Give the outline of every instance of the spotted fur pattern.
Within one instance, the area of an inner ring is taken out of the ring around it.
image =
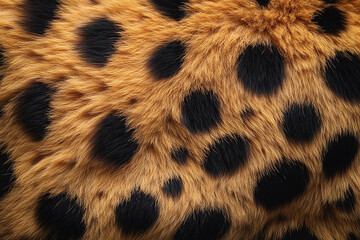
[[[353,240],[360,238],[360,142],[360,0],[59,0],[0,0],[0,239],[98,239],[251,240]]]

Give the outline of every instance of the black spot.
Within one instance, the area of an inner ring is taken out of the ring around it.
[[[335,175],[340,174],[346,171],[350,166],[358,152],[359,145],[358,140],[353,134],[349,133],[345,133],[338,135],[328,143],[327,149],[323,156],[323,170],[325,174],[328,178],[334,177]]]
[[[133,105],[137,103],[138,101],[139,100],[135,98],[131,98],[129,102],[132,106]]]
[[[249,152],[249,145],[247,139],[235,134],[234,135],[230,135],[220,138],[214,143],[210,147],[206,154],[205,159],[203,166],[207,173],[208,173],[214,177],[217,177],[223,175],[230,174],[234,173],[237,169],[245,164],[248,158]]]
[[[181,225],[175,234],[174,239],[177,240],[214,240],[222,238],[228,231],[230,227],[231,223],[224,215],[224,213],[219,210],[210,210],[206,211],[196,211],[189,215],[185,221]]]
[[[350,212],[355,208],[355,204],[356,202],[354,193],[352,188],[350,186],[349,188],[345,194],[345,195],[344,199],[342,199],[338,200],[335,204],[337,208],[341,211],[346,212]]]
[[[0,198],[1,198],[10,191],[10,190],[14,183],[14,175],[12,163],[9,159],[9,155],[6,152],[4,147],[0,147]]]
[[[161,47],[156,50],[151,57],[148,62],[148,66],[150,69],[151,73],[155,76],[157,80],[168,78],[175,76],[181,69],[184,59],[186,48],[184,44],[180,41],[174,41],[167,43]]]
[[[1,84],[3,77],[4,79],[4,71],[3,73],[5,62],[5,58],[3,54],[4,53],[1,47],[0,48],[0,82]]]
[[[181,177],[175,177],[173,178],[168,180],[164,185],[162,189],[167,196],[171,196],[174,198],[179,197],[181,194],[183,187],[183,183]]]
[[[270,2],[270,0],[256,0],[258,4],[262,7],[267,7]]]
[[[41,225],[50,231],[50,235],[52,239],[56,237],[60,237],[61,239],[78,238],[82,237],[84,235],[86,227],[83,221],[84,210],[83,207],[78,204],[75,199],[70,198],[66,193],[62,193],[54,196],[47,193],[42,196],[39,200],[36,213],[38,221]]]
[[[246,108],[245,110],[240,113],[240,117],[245,121],[250,119],[249,118],[255,115],[255,111],[251,108]]]
[[[0,70],[5,64],[4,50],[0,45]]]
[[[185,147],[182,147],[172,150],[171,154],[171,158],[175,161],[180,164],[186,164],[188,157],[189,153],[187,149]]]
[[[323,2],[329,4],[333,4],[337,3],[337,0],[322,0]]]
[[[121,37],[120,33],[123,31],[120,27],[113,22],[106,18],[96,18],[91,22],[86,25],[80,29],[80,35],[81,39],[78,48],[83,58],[84,58],[91,64],[101,67],[105,66],[112,54],[116,53],[116,43]]]
[[[93,145],[93,152],[95,156],[117,167],[120,167],[130,161],[136,152],[138,148],[138,144],[134,137],[134,129],[127,129],[126,121],[125,117],[121,115],[109,114],[105,119],[101,121],[98,127],[98,130],[92,141]]]
[[[308,170],[305,164],[301,162],[296,160],[292,160],[282,159],[281,161],[276,163],[272,168],[268,169],[265,173],[257,182],[257,184],[254,190],[254,197],[256,202],[264,207],[268,210],[272,210],[289,203],[303,194],[308,184],[309,180],[309,175]]]
[[[4,114],[4,107],[2,106],[0,106],[0,119]]]
[[[312,140],[316,134],[320,131],[321,123],[321,119],[318,111],[313,105],[309,104],[306,105],[302,104],[296,104],[296,103],[289,106],[285,111],[283,117],[282,127],[286,137],[289,141],[296,142],[308,142]]]
[[[281,239],[284,240],[317,240],[317,236],[316,238],[313,234],[311,234],[309,230],[305,228],[303,228],[301,229],[295,230],[287,232],[283,238]]]
[[[19,122],[24,126],[24,131],[28,132],[35,141],[39,141],[43,140],[47,132],[47,128],[50,124],[49,111],[50,113],[51,107],[50,109],[51,95],[53,94],[53,90],[47,85],[43,83],[39,82],[35,82],[26,89],[19,97],[17,105],[18,116]]]
[[[60,6],[60,2],[57,0],[26,0],[23,6],[23,13],[24,15],[22,24],[27,31],[34,34],[39,35],[43,35],[50,25],[53,20],[57,19],[56,14],[57,11]]]
[[[359,238],[353,233],[349,233],[347,239],[348,240],[359,240]]]
[[[250,46],[245,49],[243,53],[239,56],[237,64],[238,72],[238,77],[242,82],[245,88],[250,91],[259,95],[276,93],[277,89],[282,86],[282,82],[285,74],[284,67],[284,59],[275,46],[266,46],[262,44],[259,44],[255,46]]]
[[[0,85],[2,81],[2,80],[4,77],[4,73],[3,69],[4,71],[5,62],[5,58],[4,54],[5,52],[4,48],[0,45]],[[0,118],[3,114],[2,109],[3,111],[3,106],[0,106]]]
[[[186,3],[188,3],[188,0],[170,0],[172,1],[166,0],[150,0],[162,14],[171,18],[175,20],[179,21],[185,17],[186,13],[184,9]]]
[[[348,52],[336,52],[336,55],[330,59],[327,60],[325,70],[325,74],[326,82],[328,86],[335,94],[344,99],[350,101],[360,101],[360,59],[358,55]]]
[[[123,232],[127,234],[134,233],[143,233],[153,225],[157,220],[159,216],[159,209],[157,201],[150,195],[143,192],[139,190],[134,190],[131,195],[131,198],[121,203],[117,206],[115,211],[116,215],[116,222],[118,226],[122,228]]]
[[[183,124],[187,127],[190,132],[194,133],[198,133],[210,131],[210,129],[214,127],[221,122],[220,111],[220,104],[218,99],[216,95],[211,91],[203,92],[199,90],[191,93],[190,95],[186,96],[182,105],[182,116]]]
[[[346,18],[345,13],[340,10],[334,6],[330,6],[328,7],[323,9],[322,11],[316,12],[312,19],[312,22],[316,24],[321,30],[323,32],[328,34],[337,35],[342,31],[346,29],[346,25],[347,21]]]

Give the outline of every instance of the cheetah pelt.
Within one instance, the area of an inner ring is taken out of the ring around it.
[[[0,88],[0,240],[26,239],[155,240],[352,240],[360,238],[360,0],[0,0],[1,83]]]

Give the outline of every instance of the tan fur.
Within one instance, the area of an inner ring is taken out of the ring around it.
[[[360,203],[352,216],[340,213],[325,204],[343,196],[349,183],[353,188],[356,196],[360,200],[360,154],[348,173],[329,181],[322,176],[321,154],[329,139],[339,132],[349,130],[360,139],[360,105],[343,101],[326,86],[321,74],[326,58],[332,56],[335,50],[348,50],[360,55],[360,0],[339,0],[338,7],[348,15],[348,27],[339,37],[320,34],[310,18],[322,3],[318,0],[272,0],[268,11],[259,9],[254,1],[244,0],[190,1],[188,12],[197,12],[179,22],[166,20],[147,0],[99,0],[96,4],[85,0],[63,0],[60,18],[54,21],[51,28],[44,37],[35,37],[22,29],[18,23],[21,19],[21,0],[0,0],[0,44],[6,51],[6,65],[1,85],[0,104],[5,105],[4,117],[0,119],[0,141],[6,145],[14,165],[17,178],[14,188],[0,203],[0,239],[44,238],[47,233],[34,220],[34,208],[37,198],[46,192],[59,193],[66,190],[85,206],[86,233],[82,239],[169,239],[192,210],[216,206],[229,214],[232,223],[229,232],[223,239],[250,239],[263,230],[267,236],[282,236],[287,229],[306,225],[322,240],[345,240],[348,232],[360,233]],[[276,211],[268,212],[255,204],[252,195],[259,173],[283,156],[298,159],[308,166],[311,180],[303,197]],[[286,61],[285,69],[287,74],[281,91],[269,98],[254,95],[246,91],[237,79],[235,65],[238,55],[248,44],[271,43],[276,45]],[[91,140],[100,121],[108,114],[115,111],[124,113],[130,126],[135,128],[140,148],[129,164],[117,170],[91,157]],[[49,133],[42,142],[33,142],[17,123],[14,111],[17,95],[36,80],[47,83],[58,90],[53,98]],[[77,29],[93,18],[103,16],[121,24],[125,31],[110,62],[102,69],[86,64],[73,47],[78,40]],[[251,150],[248,164],[233,175],[215,179],[204,172],[200,166],[208,145],[228,133],[238,133],[249,138]],[[115,224],[114,209],[120,200],[129,198],[131,191],[137,186],[157,199],[161,210],[158,221],[145,235],[125,236]],[[181,123],[181,103],[190,89],[211,89],[219,95],[223,124],[209,133],[193,135]],[[322,119],[321,131],[312,143],[299,145],[289,144],[280,128],[282,113],[289,103],[310,101],[320,110]],[[169,81],[154,81],[146,66],[146,62],[158,45],[176,39],[185,41],[188,48],[182,70]],[[161,190],[163,181],[175,175],[181,175],[185,188],[180,199],[168,199]],[[170,160],[171,147],[187,145],[191,158],[186,166],[181,166]],[[244,121],[239,114],[248,107],[254,108],[255,114]],[[286,220],[275,220],[281,214]]]

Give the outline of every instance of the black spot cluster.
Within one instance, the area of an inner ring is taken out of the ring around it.
[[[148,60],[148,67],[156,80],[168,79],[176,75],[180,71],[183,64],[186,51],[186,46],[182,41],[178,40],[174,40],[165,43],[154,51],[152,55]],[[149,0],[154,6],[158,10],[164,15],[176,21],[182,20],[186,15],[186,6],[189,1],[187,0],[174,0],[170,1],[166,0]]]
[[[139,189],[135,189],[131,194],[130,198],[122,201],[117,206],[115,212],[117,224],[126,235],[135,234],[140,234],[145,232],[151,228],[159,218],[160,211],[158,202],[152,195],[145,193]],[[196,210],[186,218],[177,230],[174,236],[174,240],[184,240],[191,239],[198,240],[219,239],[227,233],[230,227],[231,222],[222,210],[214,209],[208,209],[206,210]],[[176,197],[181,192],[182,186],[182,181],[180,177],[174,177],[165,183],[163,190],[166,194]]]
[[[301,196],[305,192],[310,180],[309,171],[306,165],[297,159],[288,159],[284,158],[279,160],[265,171],[266,172],[260,174],[254,190],[254,201],[268,210],[273,210],[290,203]],[[320,130],[322,121],[319,111],[311,103],[292,103],[284,109],[281,126],[285,136],[288,141],[295,144],[301,144],[311,142]]]
[[[259,43],[247,46],[239,55],[235,64],[238,80],[249,93],[262,97],[269,97],[275,94],[282,88],[285,77],[285,58],[275,45]],[[299,160],[282,158],[259,175],[253,193],[255,202],[270,211],[289,203],[298,198],[305,192],[310,180],[310,174],[306,165]],[[135,136],[136,130],[130,127],[124,114],[120,113],[110,113],[100,121],[91,141],[93,156],[115,167],[121,167],[130,162],[140,147]],[[36,211],[36,216],[40,225],[48,228],[52,235],[67,239],[83,237],[86,227],[83,218],[85,211],[80,203],[65,193],[54,195],[47,193],[40,198]],[[97,67],[104,67],[111,59],[124,32],[122,26],[106,17],[93,19],[78,29],[79,40],[75,47],[84,60]],[[19,122],[35,142],[45,139],[50,123],[51,101],[54,91],[45,83],[36,82],[32,84],[17,98],[17,114]],[[250,155],[250,140],[238,134],[231,134],[218,138],[208,146],[202,165],[203,170],[214,178],[233,174],[247,163]],[[222,123],[221,109],[222,105],[221,97],[211,89],[205,90],[193,90],[185,96],[181,105],[181,122],[191,134],[207,134]],[[139,189],[134,189],[129,198],[121,201],[115,208],[115,221],[124,234],[136,234],[145,232],[155,224],[160,214],[159,204],[155,198]],[[327,60],[324,70],[324,78],[328,87],[339,97],[350,102],[360,102],[360,60],[357,54],[346,51],[337,53]],[[281,127],[287,140],[295,144],[310,143],[321,130],[322,121],[320,111],[311,103],[290,103],[283,113]],[[232,222],[226,213],[218,209],[196,210],[187,217],[174,234],[174,240],[191,239],[197,240],[208,239],[221,239],[228,231]],[[327,143],[322,158],[324,176],[332,178],[347,171],[358,153],[359,143],[357,137],[353,133],[340,133]],[[146,62],[146,66],[156,81],[168,80],[180,72],[185,62],[187,49],[186,43],[175,39],[164,43],[155,49]],[[26,31],[39,36],[44,35],[53,21],[59,17],[60,0],[26,0],[23,6],[24,16],[22,23]],[[312,22],[317,25],[321,33],[337,36],[346,29],[347,15],[335,6],[337,0],[323,0],[325,8],[313,15]],[[156,9],[171,20],[180,22],[188,15],[187,8],[188,0],[148,0]],[[9,191],[13,183],[13,170],[5,152],[1,148],[0,197]],[[176,176],[163,183],[162,190],[167,197],[179,198],[183,190],[183,181],[180,176]],[[352,211],[356,202],[353,190],[349,188],[344,197],[335,204],[340,211]],[[180,165],[187,164],[190,152],[183,146],[172,149],[171,158]],[[305,228],[288,232],[282,239],[317,239]],[[271,0],[255,0],[260,8],[267,8]],[[0,66],[2,62],[2,54],[0,50]],[[244,112],[243,118],[247,118],[248,113]]]
[[[105,66],[110,59],[111,55],[115,53],[116,49],[115,45],[119,40],[121,36],[122,28],[109,19],[107,18],[95,18],[90,21],[84,26],[79,28],[79,32],[80,40],[76,47],[82,57],[88,62],[93,65],[101,67]],[[23,17],[22,24],[25,30],[31,33],[42,37],[50,27],[52,22],[59,18],[59,13],[61,4],[61,0],[25,0],[23,7]]]
[[[266,174],[261,174],[254,190],[254,198],[257,203],[268,210],[272,210],[289,203],[300,196],[304,193],[309,182],[309,171],[305,164],[297,160],[282,159],[275,164],[264,173]],[[323,152],[322,158],[323,172],[328,179],[332,179],[341,174],[343,174],[350,168],[358,153],[359,145],[358,139],[352,133],[342,133],[337,135],[331,140],[328,143]],[[353,210],[356,201],[352,188],[349,188],[344,199],[337,201],[336,205],[339,210],[350,212]]]

